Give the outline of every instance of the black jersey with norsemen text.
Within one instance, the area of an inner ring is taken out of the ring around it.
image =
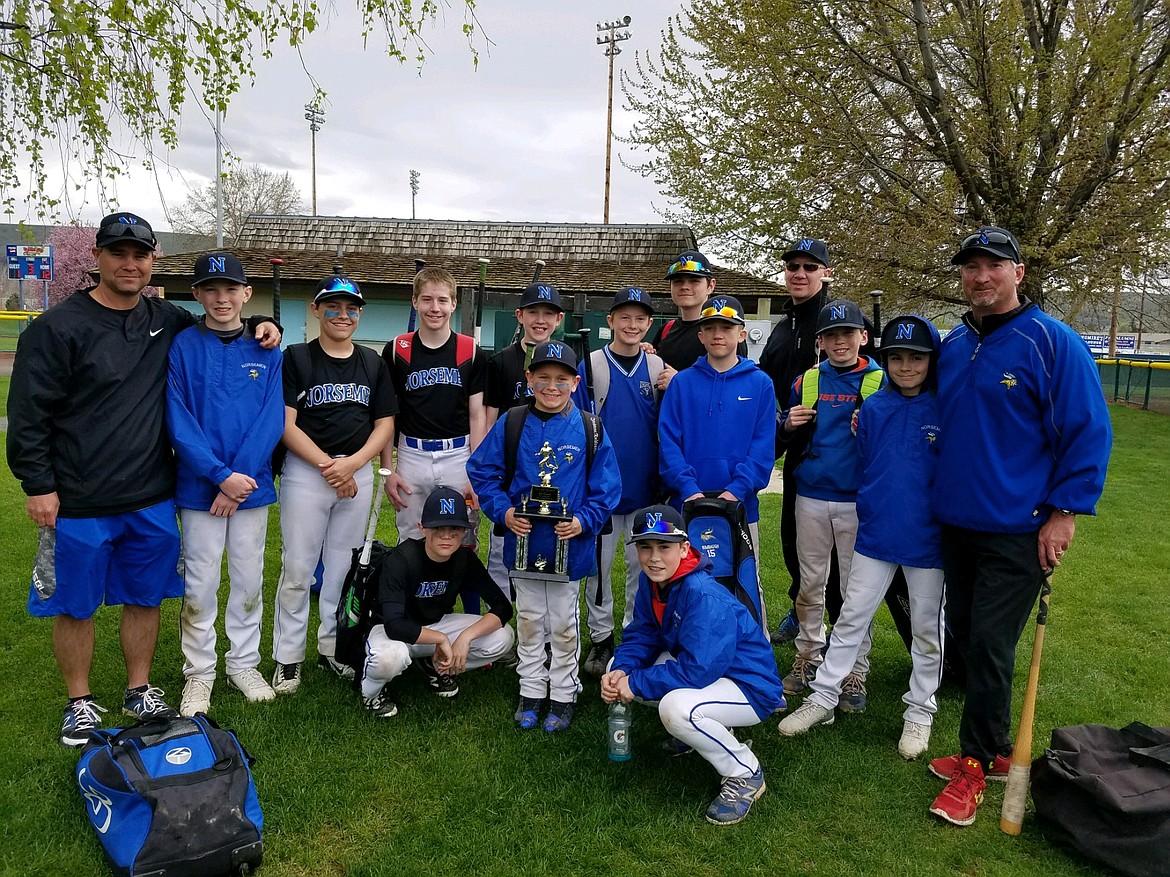
[[[396,430],[398,434],[424,439],[443,439],[469,435],[470,430],[469,401],[472,396],[484,393],[486,378],[486,358],[477,344],[470,359],[457,365],[457,336],[454,332],[440,348],[428,348],[416,334],[386,344],[381,357],[389,367],[399,406]],[[410,345],[410,362],[394,354],[394,344],[404,342]]]

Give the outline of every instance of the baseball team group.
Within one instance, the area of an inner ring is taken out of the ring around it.
[[[821,239],[799,238],[782,257],[787,295],[758,364],[746,356],[745,312],[699,251],[684,252],[665,271],[677,315],[651,333],[657,309],[648,290],[625,286],[612,297],[609,343],[579,360],[558,332],[565,314],[556,286],[535,282],[521,294],[517,339],[488,358],[471,337],[453,332],[457,280],[443,267],[423,267],[412,287],[419,328],[392,339],[380,354],[353,341],[366,302],[357,282],[338,274],[322,280],[309,307],[318,337],[280,351],[281,329],[268,317],[242,317],[253,291],[236,256],[214,252],[197,258],[193,291],[203,316],[142,292],[150,283],[157,242],[148,221],[125,211],[102,219],[93,252],[98,280],[36,318],[20,336],[8,404],[7,455],[41,535],[27,605],[32,616],[52,618],[52,648],[67,691],[61,744],[83,747],[106,713],[90,689],[95,613],[102,604],[121,605],[120,638],[127,678],[122,712],[136,720],[210,712],[218,665],[216,630],[224,553],[229,574],[224,615],[226,681],[252,703],[298,692],[308,652],[311,592],[318,579],[317,666],[354,684],[372,718],[398,715],[393,681],[415,664],[436,696],[457,696],[464,670],[514,666],[520,682],[515,727],[555,733],[570,727],[585,674],[599,677],[601,698],[656,708],[667,754],[705,758],[722,780],[705,818],[716,826],[740,823],[766,788],[760,760],[735,733],[787,710],[786,697],[804,696],[777,724],[780,735],[799,735],[866,707],[871,631],[878,606],[899,588],[912,667],[898,752],[913,761],[928,750],[945,647],[967,675],[957,752],[929,762],[946,784],[929,811],[954,825],[971,825],[987,782],[1008,775],[1014,651],[1045,580],[1073,542],[1077,516],[1096,513],[1113,438],[1095,364],[1081,337],[1020,293],[1026,265],[1014,234],[990,225],[962,238],[951,260],[969,310],[945,337],[922,315],[898,315],[877,334],[854,302],[830,297],[830,251]],[[712,496],[741,505],[759,559],[759,498],[781,457],[783,486],[780,544],[791,582],[789,613],[769,630],[758,573],[745,602],[712,576],[711,558],[689,539],[682,503]],[[399,541],[380,562],[375,618],[360,661],[338,659],[336,609],[378,489],[393,504]],[[185,684],[177,711],[150,680],[164,598],[178,597]],[[279,502],[282,554],[273,610],[272,674],[260,673],[264,558],[269,509]],[[619,549],[625,556],[624,616],[616,622],[611,572]],[[475,550],[480,514],[493,524],[486,567]],[[792,665],[778,670],[775,643],[795,642]],[[583,661],[580,631],[583,601],[590,646]]]

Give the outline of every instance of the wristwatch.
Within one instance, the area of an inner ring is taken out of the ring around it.
[[[1077,515],[1074,511],[1066,509],[1055,509],[1056,512],[1062,515],[1071,517],[1075,517]]]

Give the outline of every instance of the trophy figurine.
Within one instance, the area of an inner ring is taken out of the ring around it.
[[[516,514],[529,520],[534,527],[542,525],[554,526],[558,523],[572,519],[567,501],[563,500],[559,488],[552,485],[552,478],[559,468],[554,449],[546,440],[538,452],[539,484],[532,485],[523,495],[516,509]],[[567,580],[567,541],[557,539],[551,574],[548,570],[549,560],[540,554],[530,564],[528,555],[529,535],[517,536],[515,564],[516,570],[558,581]]]

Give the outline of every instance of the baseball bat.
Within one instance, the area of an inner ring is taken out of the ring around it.
[[[407,333],[415,331],[417,319],[417,312],[414,306],[413,301],[414,296],[412,290],[411,307],[408,320]],[[426,263],[423,259],[414,259],[415,267],[415,271],[416,275],[422,271],[426,267]]]
[[[590,342],[591,329],[583,327],[578,331],[582,341],[586,391],[590,413],[596,413],[596,403],[594,399],[594,381]]]
[[[1042,585],[1036,620],[1036,627],[1031,660],[1022,710],[1002,804],[1000,826],[1002,832],[1017,837],[1022,830],[1029,787],[1035,705],[1038,693],[1039,674],[1051,591],[1051,571]]]
[[[544,260],[540,259],[536,259],[531,283],[534,284],[538,282],[543,268],[546,264]]]
[[[385,492],[382,488],[383,482],[392,472],[387,468],[379,468],[376,472],[372,512],[368,524],[365,541],[359,559],[359,565],[364,568],[369,566],[376,529],[380,514],[380,510],[385,497]]]
[[[479,266],[479,280],[474,312],[474,324],[473,336],[477,345],[481,342],[481,333],[483,305],[485,293],[487,269],[490,259],[481,256],[478,260]]]
[[[273,297],[273,319],[278,325],[280,321],[281,292],[280,285],[280,268],[283,264],[283,259],[273,257],[269,260],[272,267]]]

